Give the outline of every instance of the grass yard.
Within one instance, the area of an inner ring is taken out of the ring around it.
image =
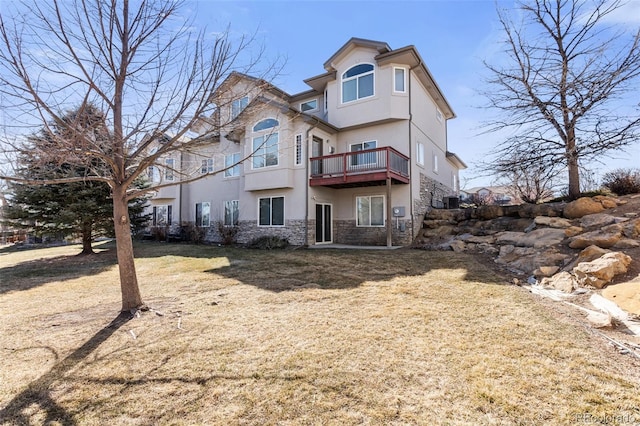
[[[119,282],[112,245],[97,246],[100,253],[90,258],[75,256],[78,246],[35,250],[0,249],[0,424],[123,425],[177,424],[262,425],[391,425],[578,424],[584,421],[617,424],[640,422],[640,383],[633,359],[618,354],[598,337],[521,288],[508,285],[477,259],[463,254],[409,250],[308,250],[258,251],[178,244],[142,243],[136,246],[138,274],[144,298],[153,309],[128,321],[114,322],[120,306]]]

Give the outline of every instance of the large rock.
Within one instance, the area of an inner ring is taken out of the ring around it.
[[[640,315],[640,277],[639,277],[631,281],[617,284],[606,287],[602,292],[602,296],[616,303],[619,307],[628,312],[638,315]]]
[[[527,218],[534,218],[540,216],[552,217],[561,216],[565,207],[565,203],[547,203],[543,204],[528,204],[520,205],[518,213],[520,217]]]
[[[627,268],[632,260],[630,256],[620,252],[611,252],[604,255],[597,259],[590,262],[583,262],[578,264],[573,270],[577,280],[582,286],[592,286],[599,289],[610,283],[616,275],[622,274],[627,272]]]
[[[493,219],[504,216],[504,211],[502,206],[494,205],[485,205],[477,208],[475,212],[477,218],[483,220],[488,220]]]
[[[628,238],[633,238],[635,239],[640,238],[640,219],[636,219],[628,222],[624,224],[623,229],[623,234]]]
[[[505,231],[500,233],[496,234],[496,243],[512,245],[522,247],[526,247],[543,248],[559,244],[565,239],[565,233],[563,229],[549,228],[540,228],[527,233]]]
[[[541,285],[546,288],[551,288],[562,291],[567,293],[571,293],[574,289],[578,287],[576,280],[570,273],[564,271],[554,275],[551,277],[543,278],[541,281]]]
[[[597,213],[583,216],[580,221],[580,226],[586,229],[599,228],[612,224],[616,222],[616,217],[605,213]]]
[[[558,266],[563,266],[570,257],[551,249],[541,251],[531,247],[517,247],[513,245],[502,245],[495,262],[499,264],[504,265],[509,269],[513,271],[527,274],[531,274],[537,269],[541,267]]]
[[[567,219],[558,217],[538,216],[534,219],[535,224],[539,226],[544,226],[554,228],[561,228],[563,229],[571,227],[572,225],[571,221]]]
[[[612,248],[622,237],[623,227],[619,224],[613,224],[598,230],[588,232],[572,237],[569,243],[569,247],[576,249],[582,249],[591,245],[595,245],[602,248]]]
[[[592,214],[599,213],[605,210],[602,203],[588,197],[583,197],[578,199],[567,204],[564,209],[563,213],[564,217],[571,219],[581,218],[581,217]]]

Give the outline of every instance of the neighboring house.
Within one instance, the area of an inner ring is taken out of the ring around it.
[[[179,179],[170,169],[201,168],[200,173],[221,172],[197,181],[159,190],[151,201],[156,226],[175,226],[189,221],[205,229],[208,241],[220,241],[217,223],[238,227],[237,241],[243,243],[265,234],[286,237],[294,246],[333,243],[380,245],[403,245],[411,242],[421,226],[425,211],[446,196],[458,196],[459,171],[467,166],[447,147],[447,121],[456,116],[414,46],[393,50],[384,42],[352,38],[324,63],[325,73],[304,80],[312,89],[291,96],[271,84],[234,72],[221,86],[213,100],[218,107],[215,116],[202,121],[223,123],[219,137],[196,153],[167,159],[164,171],[152,170],[150,174],[168,181]]]
[[[518,205],[523,203],[521,199],[513,194],[513,188],[506,186],[491,186],[489,187],[476,187],[464,190],[460,190],[460,201],[464,203],[488,205]]]

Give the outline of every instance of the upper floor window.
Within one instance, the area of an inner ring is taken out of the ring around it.
[[[277,127],[279,124],[278,120],[272,118],[268,118],[263,120],[259,122],[253,127],[253,131],[256,132],[264,130],[275,127]]]
[[[231,119],[235,119],[244,109],[248,104],[248,100],[249,100],[248,96],[246,96],[232,101],[232,110]]]
[[[316,99],[312,99],[314,100],[307,101],[300,104],[300,111],[305,112],[314,111],[318,110],[318,100]]]
[[[165,180],[168,181],[173,181],[174,179],[175,161],[173,158],[169,158],[165,160],[165,166],[166,164],[165,171]]]
[[[359,154],[351,154],[350,166],[359,166],[375,164],[377,161],[377,152],[366,152]],[[350,151],[353,153],[369,150],[375,149],[377,146],[377,141],[366,141],[366,142],[351,144],[350,147]]]
[[[278,132],[271,131],[267,133],[253,138],[252,149],[253,153],[252,160],[252,164],[254,169],[278,165],[279,159],[279,139]],[[279,125],[278,119],[268,118],[257,123],[253,128],[254,133],[271,129]]]
[[[201,163],[201,174],[205,174],[213,172],[214,168],[214,166],[213,159],[203,159]]]
[[[372,96],[374,95],[374,66],[370,64],[360,64],[351,68],[342,74],[342,102],[344,103]]]
[[[240,175],[240,153],[234,153],[232,154],[225,155],[225,166],[224,177],[232,177]]]
[[[416,160],[417,164],[422,165],[424,165],[425,153],[424,148],[424,144],[420,142],[417,142],[416,147]]]
[[[394,68],[394,92],[402,93],[406,93],[406,70],[403,68]]]
[[[296,136],[295,134],[295,165],[301,165],[303,161],[303,138],[301,134],[297,134]]]

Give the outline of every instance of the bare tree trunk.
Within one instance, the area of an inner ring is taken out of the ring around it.
[[[92,249],[92,231],[93,227],[91,221],[88,220],[82,223],[82,250],[81,255],[87,255],[94,254],[94,251]]]
[[[122,187],[113,188],[114,225],[116,240],[116,248],[120,278],[122,298],[122,312],[140,308],[144,306],[138,284],[134,260],[133,246],[126,194],[126,188]]]
[[[566,146],[568,177],[569,182],[568,194],[570,199],[577,199],[580,195],[580,176],[579,171],[578,156],[576,152],[575,132],[571,128],[569,133],[568,131]]]

